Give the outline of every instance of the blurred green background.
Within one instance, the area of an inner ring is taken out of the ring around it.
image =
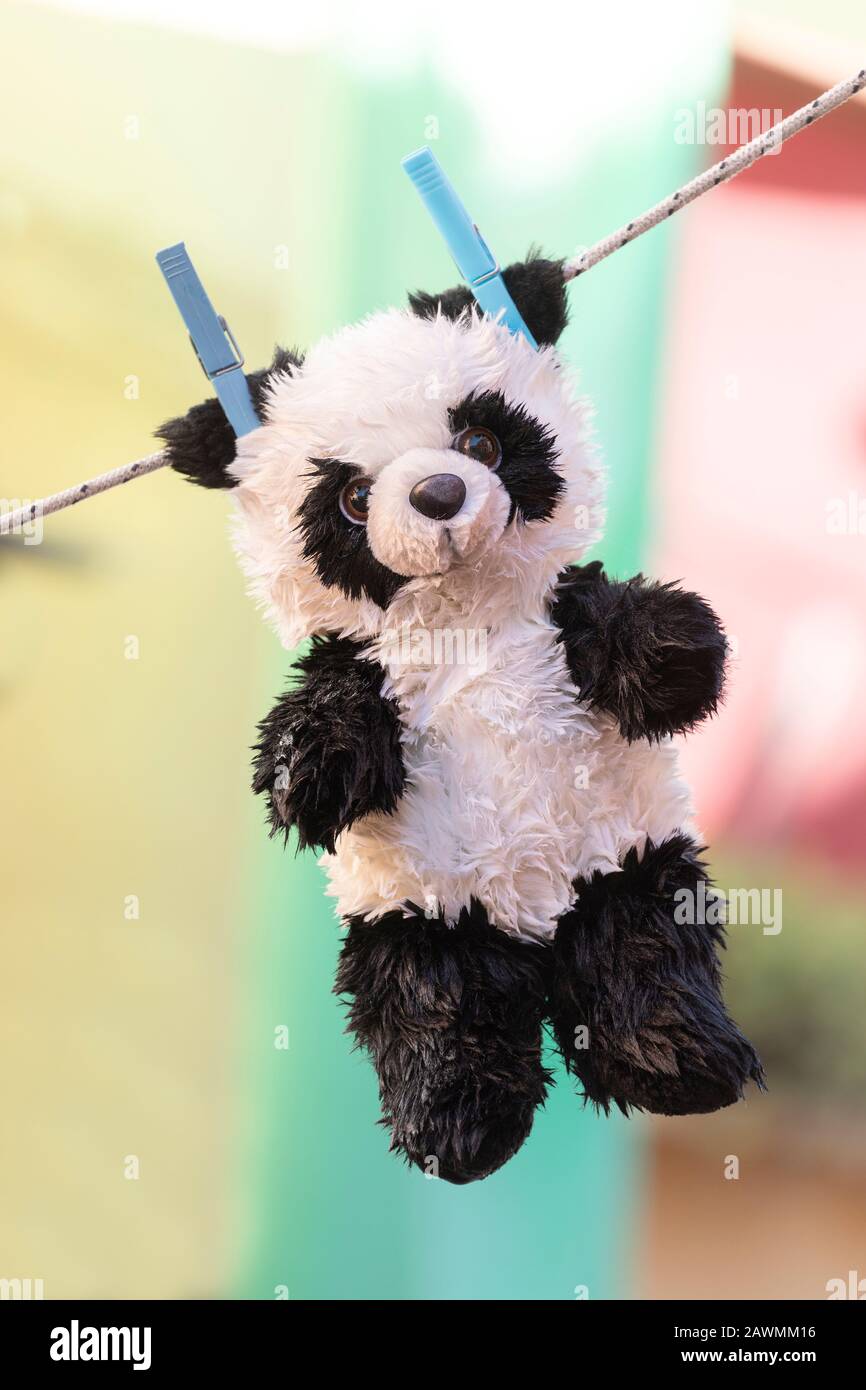
[[[379,1127],[374,1072],[351,1049],[330,987],[340,938],[316,863],[270,844],[248,786],[249,743],[290,667],[247,600],[226,540],[226,500],[159,473],[47,521],[43,545],[5,544],[0,555],[0,709],[6,758],[0,1031],[5,1063],[0,1276],[44,1278],[47,1296],[455,1299],[627,1297],[643,1287],[634,1274],[648,1180],[646,1126],[587,1113],[562,1076],[524,1151],[486,1183],[457,1190],[400,1167]],[[253,367],[268,361],[274,342],[302,346],[367,312],[455,282],[455,272],[398,166],[402,154],[432,143],[504,263],[535,243],[564,256],[611,230],[696,172],[707,152],[671,139],[673,109],[721,99],[730,70],[727,8],[677,4],[592,16],[584,9],[530,35],[504,24],[479,48],[484,18],[451,6],[416,23],[390,6],[317,24],[263,11],[106,4],[91,15],[8,3],[0,13],[0,313],[4,424],[0,494],[31,499],[150,451],[150,431],[208,393],[153,260],[157,248],[183,238]],[[574,286],[564,352],[580,368],[610,472],[610,519],[602,553],[611,571],[635,571],[650,554],[650,469],[674,228],[663,227]],[[277,1026],[289,1028],[288,1051],[273,1046]]]

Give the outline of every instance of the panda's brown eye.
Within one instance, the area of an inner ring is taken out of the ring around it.
[[[355,524],[362,525],[366,524],[368,517],[369,500],[372,485],[371,480],[364,478],[357,478],[344,487],[340,495],[340,508],[344,516]]]
[[[452,442],[452,448],[458,452],[475,459],[489,468],[496,469],[501,461],[502,453],[499,440],[491,431],[483,427],[473,427],[464,428],[457,434]]]

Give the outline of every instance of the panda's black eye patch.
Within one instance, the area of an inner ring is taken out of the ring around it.
[[[356,599],[366,596],[382,608],[386,608],[404,581],[404,577],[396,574],[378,561],[369,547],[364,521],[371,483],[357,468],[336,459],[311,459],[311,485],[299,508],[298,528],[304,540],[303,555],[314,563],[319,578],[325,586],[338,588],[348,597]]]
[[[509,403],[500,392],[472,393],[449,411],[449,425],[455,440],[453,447],[469,435],[490,434],[500,447],[501,454],[496,475],[505,487],[511,499],[511,518],[518,514],[524,521],[549,520],[566,485],[556,464],[559,454],[554,434],[521,405]]]

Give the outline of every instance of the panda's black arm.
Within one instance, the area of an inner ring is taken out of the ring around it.
[[[624,582],[608,580],[599,561],[580,567],[569,568],[560,574],[551,607],[551,619],[559,629],[568,668],[583,701],[614,716],[626,740],[655,739],[689,730],[716,710],[723,688],[728,645],[722,626],[710,606],[698,595],[675,586],[645,580],[641,575]]]
[[[267,796],[272,835],[296,829],[300,848],[321,846],[333,853],[336,836],[370,812],[393,812],[405,786],[397,705],[381,695],[384,671],[375,661],[360,657],[360,643],[331,635],[314,639],[308,653],[296,665],[303,680],[284,694],[259,726],[259,739],[255,747],[253,790]]]

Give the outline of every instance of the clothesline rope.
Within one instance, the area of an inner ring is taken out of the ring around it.
[[[644,213],[564,264],[563,277],[566,282],[573,280],[692,202],[706,192],[733,178],[787,140],[848,101],[866,86],[866,67],[855,75],[841,82],[705,171]],[[35,519],[66,508],[167,465],[169,455],[162,451],[116,468],[63,491],[7,511],[0,506],[0,536],[18,532]]]
[[[0,514],[0,535],[18,532],[38,518],[74,505],[100,493],[167,465],[169,457],[163,450],[130,463],[115,468],[68,489]]]
[[[790,138],[839,107],[858,93],[866,84],[866,67],[854,76],[841,82],[817,98],[739,148],[735,152],[704,172],[644,213],[566,263],[564,269],[564,280],[570,281],[594,266],[622,247],[659,224],[709,190],[733,178]]]

